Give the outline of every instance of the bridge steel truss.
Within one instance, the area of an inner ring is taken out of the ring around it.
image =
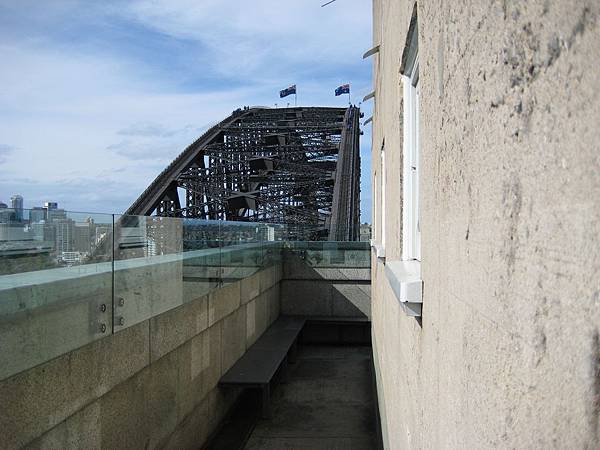
[[[275,223],[293,225],[314,230],[320,238],[335,240],[359,240],[360,198],[359,108],[296,107],[292,108],[250,108],[234,111],[230,116],[211,128],[187,148],[159,175],[124,214],[131,215],[153,215],[218,220]]]

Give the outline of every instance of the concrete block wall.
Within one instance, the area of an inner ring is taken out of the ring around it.
[[[600,448],[599,368],[600,300],[600,165],[599,154],[600,80],[600,4],[597,0],[451,1],[374,0],[374,45],[381,44],[380,52],[373,56],[375,91],[372,168],[381,181],[379,149],[386,140],[386,259],[400,259],[402,243],[401,174],[403,100],[399,69],[413,8],[417,3],[419,38],[421,176],[420,180],[423,299],[422,322],[405,316],[386,279],[384,262],[373,258],[373,344],[376,357],[380,408],[387,448]],[[373,185],[375,238],[381,237],[381,185]]]
[[[371,318],[371,302],[370,269],[363,267],[352,268],[348,267],[314,267],[293,253],[289,253],[284,257],[283,268],[284,272],[281,287],[281,313],[287,315],[323,316],[336,317],[356,317]]]
[[[239,394],[236,390],[221,391],[216,385],[220,377],[280,314],[279,295],[282,266],[276,264],[251,276],[189,301],[178,307],[72,351],[0,382],[0,449],[30,448],[34,449],[117,448],[122,449],[161,448],[183,449],[200,447],[222,419]]]

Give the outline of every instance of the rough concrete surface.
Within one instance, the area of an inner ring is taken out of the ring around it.
[[[420,181],[423,300],[422,323],[404,315],[387,282],[381,261],[373,260],[373,341],[376,349],[382,412],[387,448],[598,448],[600,444],[599,370],[600,288],[600,161],[599,156],[600,74],[600,3],[594,0],[538,0],[527,2],[490,0],[418,2],[421,169]],[[381,51],[373,57],[376,96],[373,126],[373,173],[380,177],[379,150],[385,138],[386,154],[386,188],[386,259],[400,259],[402,239],[401,183],[397,181],[402,165],[402,84],[398,70],[414,2],[374,0],[374,44],[381,44]],[[375,239],[381,239],[381,185],[374,184],[374,222]]]

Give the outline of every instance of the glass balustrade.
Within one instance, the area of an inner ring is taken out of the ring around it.
[[[182,218],[68,212],[61,209],[37,209],[18,211],[6,208],[0,211],[0,380],[203,296],[224,285],[236,282],[284,260],[287,255],[313,268],[370,268],[370,250],[367,242],[322,242],[323,231],[315,227],[243,222],[210,221]]]

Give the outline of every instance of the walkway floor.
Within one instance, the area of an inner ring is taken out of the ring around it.
[[[299,348],[297,362],[290,366],[289,379],[287,383],[278,385],[272,394],[272,418],[268,420],[260,419],[244,449],[248,450],[269,450],[273,449],[304,450],[363,450],[375,448],[375,432],[370,368],[371,360],[371,348],[354,346],[303,346]]]

